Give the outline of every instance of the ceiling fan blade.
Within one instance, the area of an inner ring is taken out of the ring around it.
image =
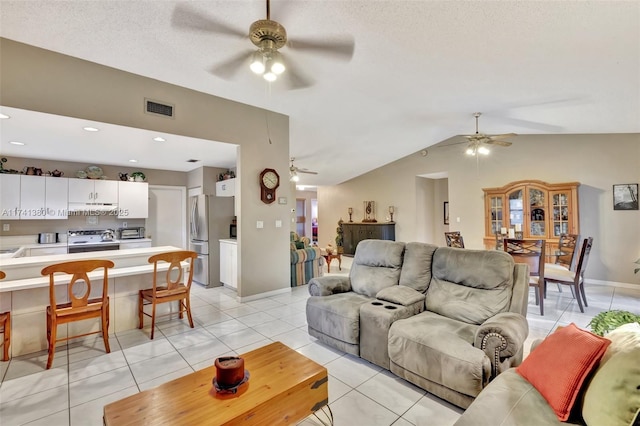
[[[484,143],[489,144],[500,146],[507,147],[512,145],[512,142],[505,141],[499,140],[489,140]]]
[[[175,8],[171,20],[171,25],[176,28],[184,30],[191,30],[235,36],[241,38],[248,37],[248,33],[232,27],[209,16],[205,16],[182,3],[178,3]]]
[[[211,73],[219,77],[227,80],[232,78],[237,71],[239,71],[244,63],[247,63],[253,52],[252,50],[245,50],[218,65],[217,65],[210,70]],[[248,65],[246,70],[249,71]]]
[[[306,39],[299,39],[289,40],[287,44],[288,47],[294,50],[307,50],[330,55],[342,60],[350,60],[353,55],[355,43],[352,37],[346,37],[341,40],[331,41],[317,41]]]
[[[316,82],[298,69],[299,68],[289,59],[291,58],[286,58],[285,61],[286,69],[280,78],[282,78],[287,86],[289,90],[295,90],[305,88],[312,85]]]
[[[319,172],[309,171],[310,170],[297,169],[297,172],[300,173],[310,174],[317,175],[318,173]]]
[[[518,136],[517,135],[516,133],[506,133],[508,134],[489,135],[487,135],[489,139],[494,140],[504,139],[506,138]]]

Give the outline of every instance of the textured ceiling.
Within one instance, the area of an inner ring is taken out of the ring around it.
[[[636,1],[320,1],[271,1],[271,17],[285,26],[290,37],[330,40],[335,36],[351,35],[356,43],[351,62],[283,48],[283,55],[316,81],[312,87],[286,91],[277,82],[270,86],[247,69],[228,81],[209,73],[214,66],[252,46],[247,39],[173,28],[170,21],[177,1],[4,1],[0,1],[0,36],[215,95],[290,115],[290,150],[298,166],[318,171],[319,175],[302,175],[301,184],[336,184],[456,135],[473,133],[475,125],[472,113],[481,110],[480,130],[488,134],[512,132],[520,134],[640,133],[640,2]],[[185,6],[246,32],[252,21],[265,18],[265,1],[191,1]]]

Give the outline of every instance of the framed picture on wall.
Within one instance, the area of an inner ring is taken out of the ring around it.
[[[638,195],[638,183],[635,184],[617,184],[613,185],[613,206],[614,210],[639,210]]]
[[[443,214],[444,220],[444,225],[449,225],[449,202],[444,202],[444,216]]]

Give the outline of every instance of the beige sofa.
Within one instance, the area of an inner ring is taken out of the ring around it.
[[[571,408],[569,420],[561,422],[550,404],[538,390],[514,368],[502,373],[483,390],[455,424],[455,426],[490,426],[501,425],[538,426],[575,424],[593,426],[640,426],[640,324],[633,323],[619,327],[605,337],[611,342],[598,363],[584,372],[586,379],[580,384],[573,381],[568,382],[576,385],[573,390],[578,393]],[[563,363],[559,356],[554,358],[559,362],[555,366],[552,361],[540,366],[540,371],[554,377],[554,386],[560,386],[560,379],[551,370],[562,371],[575,366],[570,363]],[[559,350],[566,351],[577,346],[560,341]],[[542,344],[549,342],[550,336],[543,343],[536,342],[530,356],[542,348]],[[568,387],[562,389],[562,393],[573,392]]]
[[[486,385],[501,372],[522,362],[522,345],[528,334],[526,315],[528,295],[528,266],[514,263],[512,257],[503,252],[442,247],[417,242],[407,243],[377,240],[364,240],[358,244],[349,276],[330,276],[315,278],[309,282],[310,297],[306,305],[308,332],[322,342],[386,368],[399,376],[460,407],[467,407]]]

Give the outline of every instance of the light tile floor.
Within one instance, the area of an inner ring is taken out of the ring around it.
[[[234,291],[223,288],[205,289],[194,285],[192,292],[192,301],[195,329],[188,328],[185,321],[175,319],[157,324],[156,339],[149,341],[149,329],[118,333],[110,338],[111,354],[106,354],[100,337],[58,347],[52,369],[45,370],[46,352],[13,358],[10,362],[0,362],[0,422],[2,426],[27,425],[101,425],[104,405],[211,365],[218,356],[243,353],[273,341],[280,341],[326,367],[329,373],[329,400],[336,425],[364,424],[369,425],[452,425],[463,411],[370,363],[321,344],[307,333],[305,307],[308,291],[307,286],[295,288],[289,293],[245,303],[236,302]],[[531,290],[527,317],[531,331],[525,346],[527,352],[532,341],[546,336],[559,325],[574,322],[585,329],[592,316],[605,309],[626,309],[640,314],[640,289],[586,285],[589,307],[581,314],[568,286],[560,294],[554,285],[548,289],[544,317],[540,316]],[[351,259],[344,257],[342,270],[334,274],[348,274]],[[301,423],[307,425],[320,424],[311,417]]]

